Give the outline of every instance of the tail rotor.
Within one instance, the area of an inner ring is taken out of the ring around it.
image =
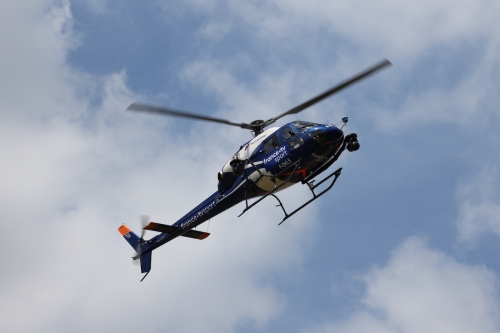
[[[146,273],[141,281],[146,277],[151,269],[151,264],[152,252],[150,251],[144,254],[143,253],[143,247],[147,245],[148,241],[144,239],[145,232],[144,228],[149,222],[149,216],[143,215],[141,218],[142,229],[140,237],[132,231],[129,227],[124,224],[118,228],[119,232],[123,237],[136,252],[132,257],[137,259],[131,262],[136,265],[140,265],[142,273]]]
[[[142,215],[141,218],[141,235],[139,241],[139,243],[136,250],[137,253],[141,253],[142,251],[142,244],[144,241],[144,236],[146,231],[144,228],[150,221],[150,217],[147,215]]]
[[[138,254],[142,252],[142,245],[145,240],[144,239],[144,238],[146,231],[144,228],[150,221],[150,217],[147,215],[142,215],[141,218],[141,233],[136,249],[135,247],[136,253],[132,256],[134,257]],[[137,265],[135,266],[140,266],[140,260],[139,258],[135,259],[132,258],[132,264]]]

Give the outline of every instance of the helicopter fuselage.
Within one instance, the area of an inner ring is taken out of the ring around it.
[[[343,131],[334,125],[317,124],[301,121],[296,121],[280,127],[270,128],[240,147],[239,151],[225,164],[218,176],[219,181],[218,188],[220,193],[232,187],[238,180],[241,182],[247,179],[253,181],[258,188],[256,190],[264,193],[272,190],[282,181],[283,177],[273,179],[273,177],[292,164],[301,161],[296,173],[280,190],[290,186],[303,179],[319,165],[335,154],[342,142]]]

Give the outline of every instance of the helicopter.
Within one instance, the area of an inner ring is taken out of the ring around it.
[[[218,118],[136,102],[132,103],[126,110],[143,112],[212,122],[237,127],[252,131],[253,139],[240,146],[239,150],[227,161],[217,175],[218,183],[217,191],[171,225],[149,222],[149,217],[143,216],[142,220],[143,226],[140,237],[124,224],[117,230],[134,249],[136,253],[132,258],[140,261],[141,272],[145,273],[141,281],[151,272],[152,251],[180,236],[202,240],[210,236],[208,232],[193,230],[198,226],[239,203],[245,202],[245,207],[239,217],[268,197],[275,197],[285,216],[279,225],[331,189],[341,174],[341,167],[316,183],[316,178],[334,164],[345,150],[353,152],[361,148],[356,133],[345,134],[344,131],[349,117],[344,117],[336,124],[321,124],[297,120],[278,127],[267,127],[285,116],[296,114],[392,64],[386,58],[309,100],[287,111],[267,120],[256,120],[249,123],[238,123]],[[308,186],[312,194],[312,198],[291,212],[287,211],[276,193],[300,182]],[[148,240],[144,239],[146,229],[160,233]],[[328,186],[317,194],[316,189],[326,181],[330,181]],[[250,198],[257,201],[249,203]]]

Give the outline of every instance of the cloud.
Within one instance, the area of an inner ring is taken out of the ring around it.
[[[1,266],[0,330],[11,332],[145,330],[228,332],[243,328],[262,329],[287,312],[290,305],[272,278],[295,272],[306,254],[317,224],[317,213],[313,204],[280,227],[275,226],[282,213],[268,201],[237,219],[241,207],[236,207],[210,222],[211,236],[202,242],[180,239],[154,252],[153,271],[141,285],[137,267],[129,265],[131,250],[115,230],[124,222],[137,229],[139,215],[146,213],[158,222],[171,223],[215,190],[216,173],[241,143],[249,138],[249,134],[230,128],[217,130],[211,125],[194,124],[180,130],[177,120],[122,112],[131,101],[155,99],[130,90],[126,71],[96,77],[68,65],[67,56],[81,41],[72,29],[73,19],[68,1],[41,1],[28,4],[13,1],[0,14],[2,52],[0,90],[1,216],[0,234]],[[478,24],[478,12],[495,13],[494,2],[462,2],[446,8],[449,3],[401,4],[388,1],[381,4],[337,2],[336,7],[319,1],[308,7],[298,2],[238,3],[198,2],[198,6],[215,15],[198,29],[203,37],[221,44],[241,27],[251,36],[244,44],[271,55],[258,60],[252,53],[238,52],[220,60],[202,53],[176,70],[184,81],[217,101],[216,113],[245,122],[278,114],[327,88],[333,76],[343,78],[360,69],[359,63],[371,64],[375,53],[408,61],[392,86],[382,88],[394,93],[407,74],[414,74],[430,49],[443,45],[457,53],[461,43],[474,43],[477,38],[489,39],[478,68],[465,74],[464,84],[453,84],[450,89],[424,88],[386,109],[379,108],[379,115],[402,107],[407,111],[391,125],[428,121],[448,122],[452,114],[440,115],[438,111],[464,108],[458,117],[460,125],[475,117],[484,105],[489,113],[495,102],[495,70],[497,48],[492,37],[498,27],[488,15]],[[450,329],[487,332],[498,330],[496,275],[484,267],[462,264],[413,237],[397,249],[385,266],[373,269],[363,277],[367,288],[359,310],[343,322],[325,323],[324,330],[356,331],[367,330],[381,332]],[[489,195],[459,195],[464,204],[464,221],[474,221],[478,217],[466,210],[498,205],[493,186]],[[286,203],[297,206],[306,197],[293,189],[284,194]],[[325,103],[308,114],[321,122],[327,116]],[[301,44],[302,59],[293,62],[287,53]],[[328,102],[337,104],[339,118],[350,99]],[[94,8],[104,16],[111,3]],[[472,235],[487,229],[489,225],[463,233]],[[335,75],[323,70],[331,64]],[[286,36],[293,36],[295,43],[287,43]],[[476,190],[466,184],[464,193]],[[489,88],[475,88],[486,81]],[[484,216],[493,219],[494,210]],[[216,14],[228,15],[223,21]]]
[[[462,182],[458,187],[456,193],[459,204],[458,211],[458,219],[457,224],[460,241],[476,241],[483,233],[493,233],[500,236],[500,197],[498,175],[498,171],[496,167],[489,166],[485,168],[479,173],[466,182]]]
[[[382,47],[390,54],[407,58],[420,54],[427,49],[442,43],[452,45],[458,42],[476,37],[487,32],[489,26],[494,19],[492,15],[484,14],[498,7],[493,1],[462,1],[458,2],[444,1],[427,1],[423,3],[402,3],[390,0],[375,3],[363,0],[351,1],[336,1],[335,3],[319,0],[307,5],[298,1],[287,2],[278,0],[274,2],[277,7],[284,11],[293,13],[296,20],[302,21],[302,26],[309,25],[313,27],[326,27],[337,33],[343,35],[348,39],[354,39],[358,45],[368,45],[372,48]]]
[[[313,207],[307,211],[313,221],[276,227],[281,213],[270,201],[236,219],[241,207],[236,207],[210,222],[211,237],[202,242],[179,240],[155,252],[152,272],[144,283],[139,284],[139,269],[129,263],[132,250],[115,230],[124,222],[137,229],[139,215],[147,213],[158,222],[171,223],[216,190],[216,173],[240,144],[239,137],[223,140],[225,133],[214,135],[213,128],[193,125],[193,129],[179,136],[173,120],[122,111],[138,96],[128,88],[126,71],[97,77],[74,69],[67,63],[67,53],[78,44],[78,36],[73,35],[71,8],[67,1],[44,2],[30,4],[13,3],[2,12],[2,39],[7,45],[0,66],[10,75],[2,76],[0,136],[1,161],[0,248],[5,255],[0,260],[3,269],[1,274],[0,330],[11,332],[106,331],[169,330],[179,332],[229,332],[240,326],[263,327],[286,308],[286,300],[269,281],[268,274],[283,274],[300,263],[315,224]],[[304,200],[301,193],[285,196],[293,205]]]
[[[256,119],[267,119],[276,116],[317,95],[332,84],[332,80],[325,75],[320,77],[315,77],[315,72],[302,71],[298,68],[287,68],[281,65],[266,71],[250,83],[244,81],[239,77],[256,69],[259,65],[253,60],[241,54],[230,61],[220,61],[210,58],[190,63],[183,68],[181,79],[195,88],[199,89],[205,94],[217,100],[222,110],[219,112],[236,114],[234,121],[250,122]],[[340,121],[344,111],[345,101],[335,101],[331,100],[327,103],[321,103],[303,113],[281,119],[273,126],[280,126],[286,122],[298,119],[308,119],[312,121],[323,122],[327,119]],[[335,109],[331,111],[334,104]]]
[[[430,248],[421,238],[411,237],[402,243],[392,254],[388,262],[380,267],[375,267],[361,277],[366,285],[366,291],[359,304],[359,308],[346,319],[338,322],[324,324],[309,330],[309,332],[398,332],[402,333],[425,332],[500,332],[500,310],[498,302],[498,276],[483,266],[464,264],[441,252]]]
[[[414,3],[403,3],[393,0],[387,0],[375,3],[366,0],[346,1],[332,1],[317,0],[310,2],[276,0],[265,2],[256,0],[239,3],[222,0],[203,1],[191,0],[190,4],[192,9],[205,13],[210,19],[208,24],[212,24],[212,20],[230,22],[235,28],[242,25],[252,27],[252,36],[267,40],[286,42],[286,38],[297,35],[304,37],[320,30],[345,37],[343,41],[348,40],[362,49],[382,49],[394,56],[413,59],[430,48],[444,44],[454,46],[465,41],[473,41],[480,36],[488,35],[492,26],[497,26],[495,14],[498,10],[498,3],[488,0],[476,1],[468,0],[456,2],[445,0]]]
[[[246,36],[244,45],[249,45],[253,52],[261,53],[264,62],[261,66],[278,71],[288,67],[295,74],[287,77],[291,85],[317,84],[320,92],[333,83],[332,78],[343,79],[383,57],[390,59],[396,65],[383,76],[384,80],[376,87],[370,86],[371,100],[359,95],[349,100],[351,107],[374,110],[369,115],[381,131],[393,131],[420,123],[452,123],[467,127],[472,121],[477,126],[485,127],[493,121],[498,121],[496,106],[500,103],[498,89],[500,42],[499,38],[500,26],[495,15],[500,10],[498,2],[488,0],[476,1],[468,0],[456,2],[447,0],[405,3],[389,0],[376,3],[364,0],[331,2],[320,0],[310,2],[274,0],[269,2],[255,1],[237,3],[220,0],[203,2],[191,0],[193,10],[203,13],[206,17],[205,24],[200,29],[202,36],[220,42],[226,41],[237,34]],[[235,59],[241,59],[238,54]]]

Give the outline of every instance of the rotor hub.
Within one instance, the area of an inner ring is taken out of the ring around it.
[[[262,125],[266,122],[263,120],[255,120],[253,121],[249,124],[256,126]]]

